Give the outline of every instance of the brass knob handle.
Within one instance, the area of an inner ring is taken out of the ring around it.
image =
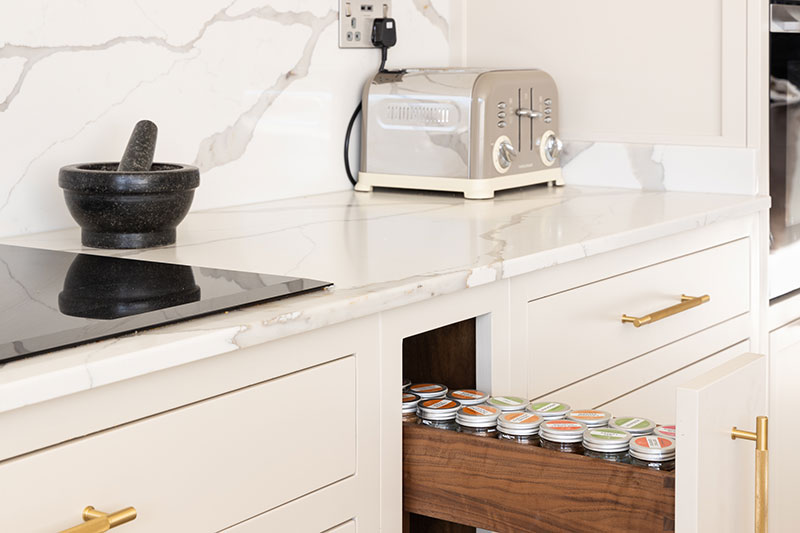
[[[112,528],[134,520],[137,516],[137,512],[135,508],[129,507],[113,513],[105,513],[97,510],[91,506],[87,506],[83,511],[82,516],[84,523],[62,531],[61,533],[101,533],[107,531]]]
[[[756,432],[743,431],[733,427],[731,433],[731,439],[744,439],[756,442],[755,461],[755,533],[767,533],[768,527],[768,418],[764,416],[757,416]]]
[[[705,295],[697,297],[681,295],[681,303],[672,306],[652,313],[642,317],[632,317],[625,314],[622,315],[622,323],[632,323],[637,328],[685,311],[710,301],[710,295]]]

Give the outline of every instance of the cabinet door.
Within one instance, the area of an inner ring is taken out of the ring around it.
[[[677,417],[678,439],[676,466],[676,532],[748,532],[753,530],[755,493],[754,484],[754,443],[746,441],[733,441],[730,437],[732,426],[753,431],[757,416],[766,414],[766,387],[767,367],[765,355],[744,354],[692,380],[677,389]]]
[[[797,481],[800,476],[800,465],[796,459],[797,444],[800,440],[800,428],[795,420],[800,407],[800,321],[795,321],[770,334],[769,447],[771,470],[769,480],[769,525],[773,531],[792,531],[796,529],[796,521]]]

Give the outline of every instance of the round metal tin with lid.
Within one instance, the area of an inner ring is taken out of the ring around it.
[[[419,395],[422,399],[439,398],[444,398],[449,390],[445,385],[432,383],[423,383],[419,384],[412,384],[406,391]]]
[[[571,407],[569,405],[562,403],[546,401],[531,402],[527,407],[526,410],[540,416],[545,420],[555,420],[562,419],[571,411]]]
[[[493,427],[497,424],[497,419],[501,412],[497,407],[485,404],[483,405],[473,405],[461,407],[457,412],[456,417],[456,421],[459,425],[463,426],[480,428]]]
[[[629,432],[634,436],[647,435],[652,433],[656,426],[654,422],[648,419],[637,417],[625,416],[611,419],[608,425],[610,428],[621,429]]]
[[[405,391],[411,386],[411,380],[407,378],[404,378],[403,381],[402,390]]]
[[[587,410],[572,410],[567,414],[566,419],[581,422],[585,424],[590,428],[601,427],[607,426],[611,418],[611,414],[605,411],[585,409]]]
[[[665,426],[657,426],[653,433],[658,436],[668,437],[669,438],[676,439],[676,425],[667,425]]]
[[[523,398],[511,396],[492,396],[486,403],[498,408],[504,412],[524,411],[527,401]]]
[[[590,450],[598,452],[623,452],[629,450],[629,443],[632,437],[630,433],[624,430],[609,428],[588,428],[583,435],[583,443],[584,447]]]
[[[652,435],[634,437],[630,442],[630,453],[632,457],[645,461],[654,462],[661,462],[674,460],[675,456],[675,440],[667,437],[663,437]]]
[[[550,441],[560,443],[574,443],[583,441],[583,435],[587,428],[586,425],[580,422],[561,420],[546,420],[540,424],[539,432],[541,437]]]
[[[419,417],[425,420],[454,420],[460,405],[457,401],[446,399],[434,399],[421,400],[417,406],[417,413]]]
[[[463,405],[477,405],[485,403],[489,398],[488,394],[478,390],[472,389],[460,389],[447,392],[447,398],[458,401]]]
[[[497,420],[498,430],[509,435],[516,435],[520,436],[535,435],[539,433],[540,426],[542,422],[542,418],[534,413],[522,412],[503,413]]]
[[[417,395],[412,393],[404,392],[402,398],[402,414],[411,413],[415,413],[417,409],[417,406],[421,398]]]

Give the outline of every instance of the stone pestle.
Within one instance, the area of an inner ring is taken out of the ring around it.
[[[148,120],[141,120],[135,125],[121,160],[116,171],[150,171],[153,162],[158,130],[156,124]]]

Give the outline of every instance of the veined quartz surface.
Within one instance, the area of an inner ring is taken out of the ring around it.
[[[342,144],[346,125],[361,96],[362,85],[381,63],[377,49],[342,50],[338,46],[338,0],[28,0],[2,3],[0,22],[0,140],[2,151],[0,182],[0,237],[69,227],[72,223],[56,181],[59,167],[75,163],[119,160],[133,125],[140,119],[152,119],[160,127],[156,161],[192,164],[200,168],[203,180],[192,207],[197,210],[340,190],[349,186],[342,165]],[[400,34],[400,44],[389,52],[389,68],[447,66],[451,61],[450,28],[452,0],[394,0],[392,9]],[[353,162],[358,160],[358,147],[353,146]]]
[[[177,245],[154,249],[105,251],[81,248],[78,228],[4,239],[9,244],[119,256],[208,267],[308,277],[335,282],[333,289],[189,321],[13,362],[0,367],[0,412],[12,409],[341,322],[692,229],[766,209],[770,201],[766,197],[593,188],[535,186],[499,194],[494,200],[470,201],[454,195],[396,192],[360,193],[346,191],[238,207],[192,212],[178,230]]]

